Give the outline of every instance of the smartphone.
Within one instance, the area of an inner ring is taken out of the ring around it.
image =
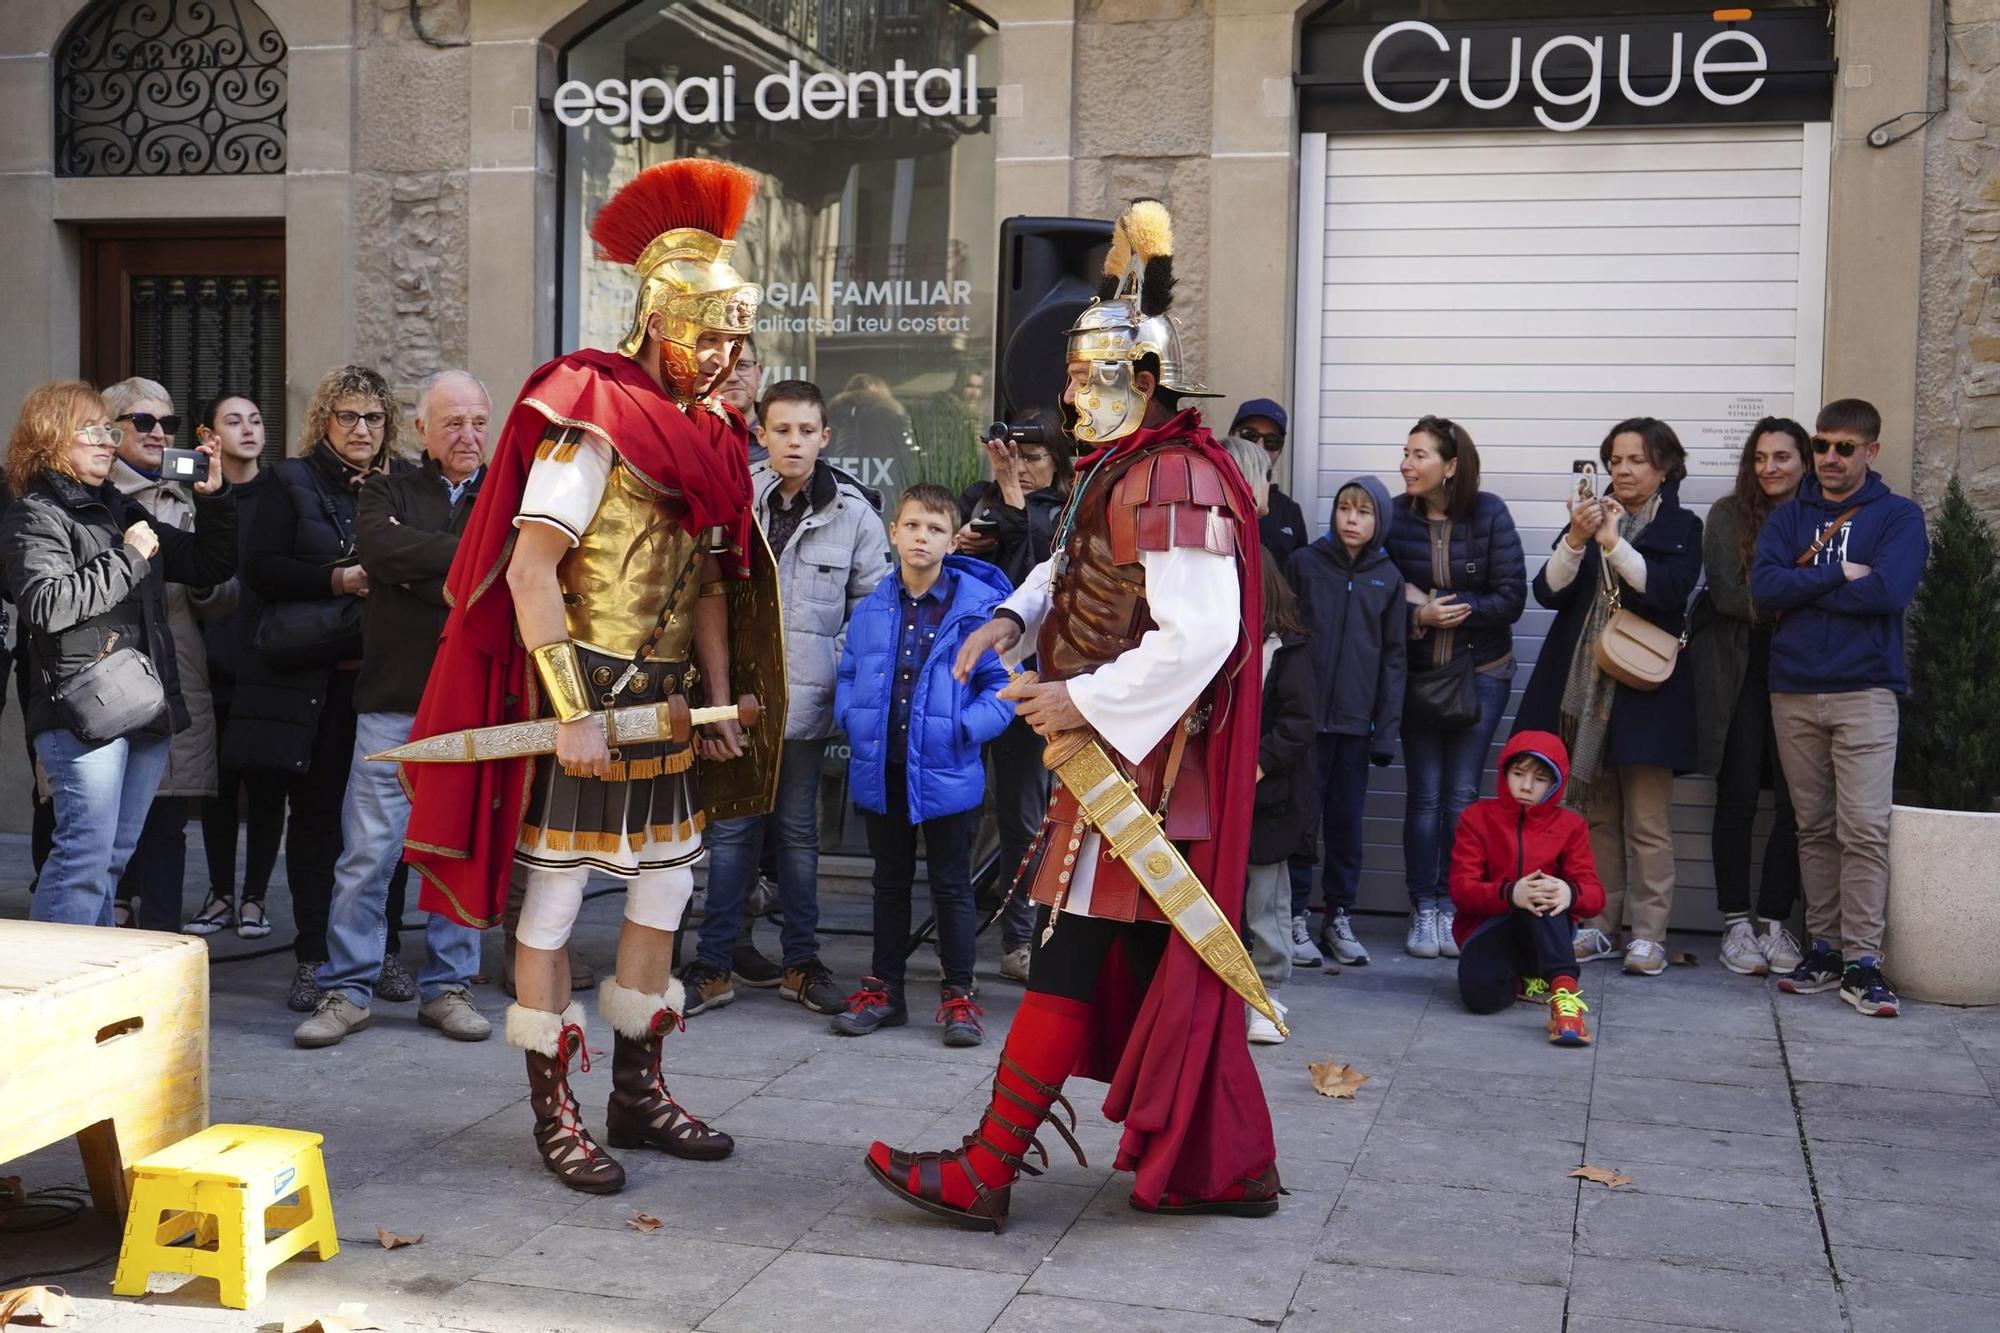
[[[169,447],[162,452],[161,475],[166,480],[194,483],[205,480],[208,472],[208,458],[195,450]]]
[[[981,534],[990,534],[996,531],[1000,522],[994,517],[986,513],[982,513],[969,521],[968,526],[973,532]]]
[[[1573,462],[1573,499],[1576,504],[1582,504],[1594,498],[1599,465],[1597,459],[1580,459]]]

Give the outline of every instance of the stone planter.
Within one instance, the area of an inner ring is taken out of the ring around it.
[[[1884,952],[1890,982],[1902,995],[1922,1001],[1956,1005],[2000,1005],[2000,956],[1993,951],[1993,941],[2000,936],[2000,813],[1958,812],[1899,805],[1892,808],[1889,894]]]

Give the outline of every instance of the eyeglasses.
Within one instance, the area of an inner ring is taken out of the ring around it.
[[[1254,429],[1247,428],[1236,431],[1237,437],[1260,445],[1268,451],[1278,451],[1284,447],[1286,437],[1284,432],[1261,432]]]
[[[182,419],[177,415],[159,415],[143,412],[121,414],[116,420],[128,420],[132,423],[135,433],[142,436],[151,434],[157,428],[167,436],[176,436]]]
[[[75,432],[76,438],[90,444],[116,448],[122,443],[124,432],[118,428],[110,426],[93,425],[80,428]]]
[[[1052,456],[1048,450],[1044,449],[1023,448],[1018,450],[1017,457],[1022,463],[1037,464],[1048,461]]]
[[[356,424],[363,424],[371,431],[380,429],[386,421],[388,415],[382,411],[360,413],[349,410],[340,410],[333,413],[333,418],[342,428],[351,430]]]
[[[1810,441],[1812,450],[1815,455],[1824,455],[1831,449],[1843,458],[1849,458],[1855,455],[1857,451],[1865,446],[1854,441],[1834,441],[1815,435]]]

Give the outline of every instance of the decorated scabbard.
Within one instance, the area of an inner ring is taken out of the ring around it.
[[[414,741],[366,757],[371,761],[398,763],[469,763],[554,754],[559,721],[552,717],[452,732]],[[687,742],[694,727],[733,720],[745,727],[754,727],[760,710],[754,695],[743,695],[736,704],[690,709],[684,696],[675,695],[665,701],[588,714],[604,729],[609,747],[650,742]]]

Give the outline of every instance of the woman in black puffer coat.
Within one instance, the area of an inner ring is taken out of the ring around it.
[[[319,997],[313,970],[327,958],[326,934],[335,865],[342,849],[341,814],[357,725],[353,694],[361,653],[358,599],[368,595],[368,579],[355,556],[356,496],[365,478],[386,468],[397,433],[398,411],[387,382],[373,369],[349,364],[331,372],[316,387],[300,438],[299,456],[272,464],[244,544],[243,580],[260,605],[257,635],[269,646],[273,612],[284,604],[353,601],[353,638],[311,664],[275,660],[254,649],[237,682],[223,752],[223,767],[269,770],[285,784],[290,811],[285,850],[296,930],[294,979],[286,1002],[297,1012],[311,1012]],[[245,927],[263,919],[262,904],[247,897],[238,909]]]

